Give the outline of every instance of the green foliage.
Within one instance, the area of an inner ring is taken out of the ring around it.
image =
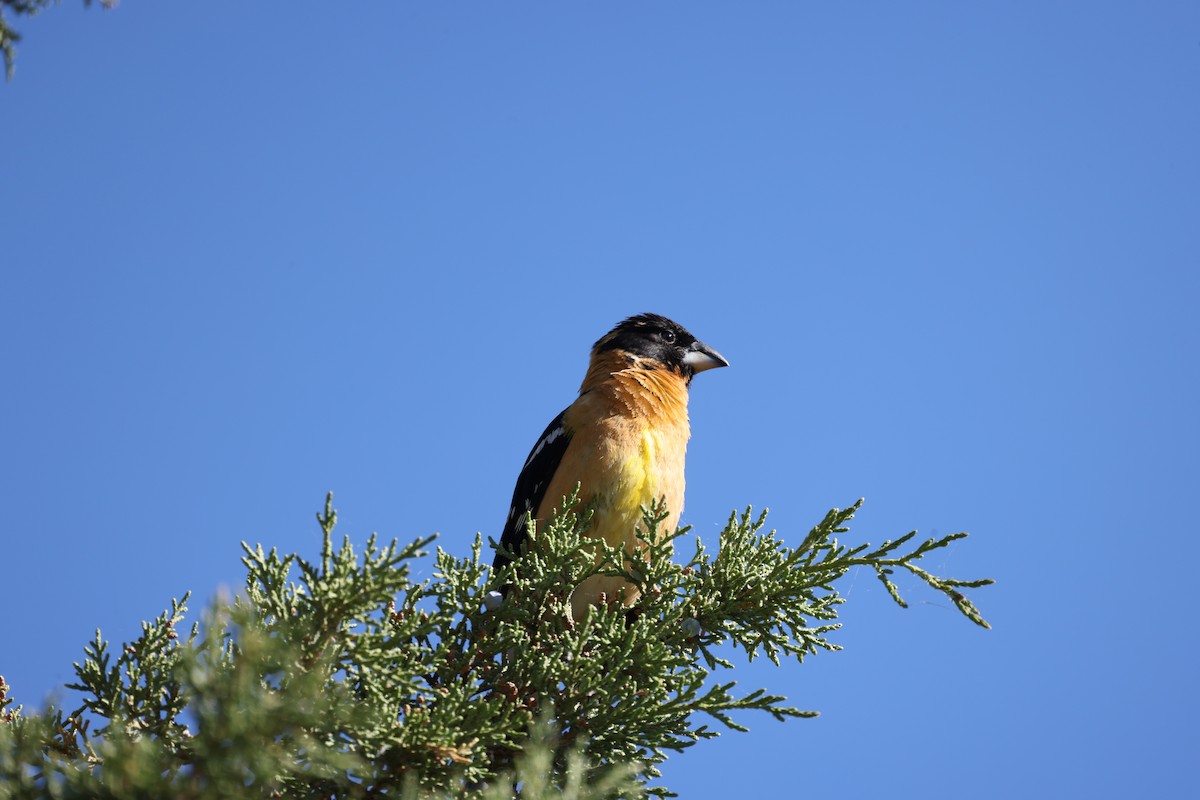
[[[11,79],[14,73],[15,63],[15,44],[22,39],[20,34],[10,27],[6,12],[16,16],[32,16],[47,6],[51,4],[52,0],[0,0],[0,53],[3,57],[7,79]],[[101,0],[101,4],[108,9],[116,5],[116,0]],[[84,6],[90,6],[93,0],[84,0]]]
[[[661,508],[647,509],[648,546],[635,555],[584,538],[588,516],[567,499],[553,522],[530,532],[528,552],[493,575],[484,562],[485,544],[478,535],[465,558],[437,549],[433,577],[417,582],[410,568],[433,539],[380,547],[373,535],[359,553],[347,538],[334,547],[335,514],[330,501],[318,516],[324,539],[319,562],[245,546],[246,592],[216,602],[186,636],[179,635],[188,596],[143,627],[139,639],[114,651],[98,633],[75,668],[82,703],[68,714],[56,707],[30,717],[13,708],[0,678],[0,798],[140,797],[441,798],[602,798],[669,794],[652,784],[664,759],[726,729],[745,730],[732,714],[760,710],[777,719],[813,716],[762,690],[743,693],[716,673],[734,666],[720,651],[796,659],[838,647],[825,637],[837,627],[835,583],[856,565],[872,568],[903,606],[891,574],[902,568],[949,597],[968,618],[987,626],[960,590],[990,583],[937,578],[916,564],[924,555],[961,537],[961,533],[906,549],[914,533],[877,547],[840,545],[836,538],[859,505],[830,512],[794,550],[764,529],[765,515],[732,514],[712,558],[699,541],[685,564],[670,558],[686,530],[654,535],[665,514]],[[579,622],[570,617],[571,587],[595,573],[621,574],[641,591],[634,607],[595,607]]]

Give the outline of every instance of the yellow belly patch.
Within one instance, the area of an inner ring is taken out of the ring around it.
[[[611,545],[632,548],[636,542],[635,528],[642,527],[643,518],[642,507],[649,507],[659,499],[660,488],[657,478],[659,455],[661,451],[660,434],[652,429],[643,433],[640,446],[633,456],[620,465],[615,483],[597,508],[595,533]]]

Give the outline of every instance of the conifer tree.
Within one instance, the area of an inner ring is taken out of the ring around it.
[[[10,25],[10,17],[23,16],[32,16],[51,4],[52,0],[0,0],[0,54],[4,61],[6,77],[12,79],[15,66],[16,43],[23,37]],[[104,7],[109,8],[115,5],[116,0],[99,0]],[[92,0],[84,0],[84,6],[91,5]]]
[[[766,512],[731,514],[713,557],[698,540],[684,564],[669,557],[687,529],[655,536],[664,509],[646,509],[647,548],[636,555],[603,546],[598,561],[584,536],[589,515],[568,498],[550,524],[531,528],[528,553],[491,575],[490,549],[478,535],[467,554],[457,556],[437,547],[433,578],[419,583],[412,578],[412,561],[426,557],[432,538],[381,546],[374,534],[358,550],[347,536],[335,547],[332,496],[318,516],[323,538],[319,562],[245,545],[246,591],[214,602],[199,621],[185,626],[188,594],[143,627],[138,639],[113,649],[98,630],[75,669],[79,706],[24,714],[0,677],[0,800],[20,798],[542,798],[666,797],[669,788],[655,784],[663,760],[725,730],[745,730],[730,713],[752,709],[779,719],[814,716],[761,689],[745,692],[728,678],[731,650],[777,663],[839,648],[826,637],[838,627],[836,583],[856,566],[873,571],[896,602],[905,605],[891,575],[903,569],[943,594],[973,623],[988,625],[962,591],[992,583],[939,578],[918,565],[924,555],[966,536],[962,533],[916,543],[914,531],[877,547],[844,545],[837,539],[861,503],[831,511],[792,549],[765,527]],[[570,615],[570,592],[582,579],[597,572],[623,576],[642,591],[634,609],[595,607],[578,623]]]

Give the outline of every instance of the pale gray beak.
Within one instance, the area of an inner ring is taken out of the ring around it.
[[[688,349],[682,360],[695,374],[713,368],[729,366],[729,362],[716,351],[699,341],[695,341]]]

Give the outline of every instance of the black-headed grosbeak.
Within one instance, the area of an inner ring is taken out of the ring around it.
[[[581,504],[590,504],[594,514],[587,534],[633,552],[638,548],[637,531],[644,528],[642,507],[663,499],[668,516],[659,530],[674,531],[683,508],[685,454],[690,432],[687,406],[689,385],[696,372],[729,365],[725,359],[678,324],[660,315],[642,314],[625,319],[593,345],[588,369],[576,400],[550,423],[528,456],[518,478],[493,567],[498,568],[510,561],[503,548],[519,555],[525,539],[527,514],[544,521],[579,484]],[[638,592],[620,577],[590,576],[574,589],[571,612],[577,620],[603,596],[632,605]]]

